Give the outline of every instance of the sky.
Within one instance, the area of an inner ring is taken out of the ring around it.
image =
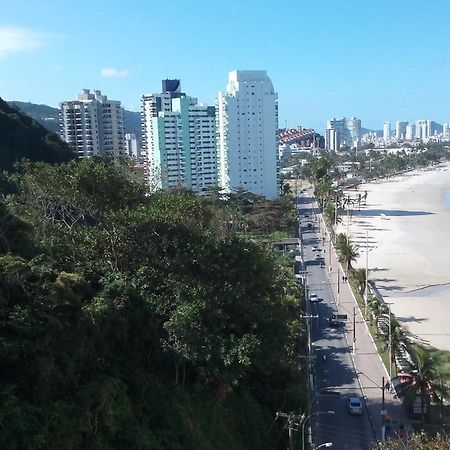
[[[218,91],[225,90],[230,70],[266,70],[278,94],[280,127],[305,126],[323,130],[331,117],[359,117],[366,128],[381,129],[384,121],[431,119],[441,123],[450,121],[450,0],[127,0],[40,0],[2,0],[0,4],[0,97],[6,100],[30,101],[57,107],[60,101],[74,99],[83,88],[99,89],[111,99],[120,100],[124,108],[139,111],[141,94],[160,92],[162,78],[180,78],[183,91],[204,103],[213,104]]]

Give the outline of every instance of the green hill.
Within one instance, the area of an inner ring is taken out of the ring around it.
[[[55,134],[49,131],[30,117],[16,109],[10,106],[0,98],[0,170],[11,171],[17,161],[24,158],[34,161],[41,161],[51,163],[55,163],[68,161],[74,158],[67,145]]]

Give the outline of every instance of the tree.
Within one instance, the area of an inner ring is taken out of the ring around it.
[[[357,286],[358,291],[361,297],[363,296],[366,286],[366,271],[364,268],[360,268],[352,271],[352,277],[355,282]]]
[[[356,246],[352,243],[348,236],[343,233],[337,235],[336,245],[339,255],[339,261],[345,263],[348,270],[352,270],[352,263],[359,257],[359,253]]]
[[[417,346],[410,349],[410,354],[412,361],[412,369],[405,374],[401,374],[401,382],[400,386],[402,395],[406,395],[410,394],[414,399],[417,394],[421,399],[421,420],[423,425],[425,419],[425,405],[429,414],[430,397],[437,394],[440,388],[440,376],[437,371],[438,361],[434,359],[430,351],[421,346]]]
[[[377,444],[374,448],[374,450],[450,450],[450,438],[443,434],[431,435],[423,432],[418,434],[416,433],[406,437],[394,437],[386,441],[387,442]]]

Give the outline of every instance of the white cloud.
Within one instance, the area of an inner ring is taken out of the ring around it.
[[[103,68],[101,71],[101,76],[107,78],[111,78],[126,77],[130,74],[128,69],[123,69],[107,68]]]
[[[43,33],[37,32],[29,29],[12,26],[4,26],[0,25],[0,57],[6,57],[13,54],[21,52],[33,50],[41,47],[45,45],[48,36]]]

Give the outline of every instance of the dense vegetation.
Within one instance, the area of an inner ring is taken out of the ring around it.
[[[68,147],[56,134],[50,132],[31,118],[18,110],[11,107],[4,101],[0,97],[0,171],[11,171],[18,160],[26,158],[32,161],[59,162],[69,161],[73,156]]]
[[[442,434],[433,435],[433,436],[423,433],[415,434],[409,437],[391,439],[384,443],[376,446],[376,450],[450,450],[450,442],[448,437]]]
[[[260,202],[245,200],[239,210],[213,196],[202,200],[183,190],[149,195],[126,165],[84,160],[55,165],[25,163],[19,181],[20,195],[3,197],[0,212],[0,449],[283,449],[282,424],[272,424],[276,410],[298,411],[305,394],[301,383],[297,355],[303,351],[303,330],[298,319],[300,294],[291,274],[277,263],[269,250],[241,236],[230,224],[250,202],[260,214]]]

